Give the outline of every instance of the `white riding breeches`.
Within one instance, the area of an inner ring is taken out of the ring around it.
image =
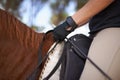
[[[107,74],[113,79],[111,80],[120,80],[120,28],[109,28],[105,29],[101,31],[95,36],[91,45],[90,48],[88,55],[89,58],[93,60],[91,61],[93,61]],[[109,80],[98,70],[87,60],[85,64],[85,66],[82,74],[80,80]]]

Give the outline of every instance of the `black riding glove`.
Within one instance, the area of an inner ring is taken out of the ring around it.
[[[73,19],[71,18],[73,17],[67,17],[66,21],[56,27],[53,31],[53,36],[55,41],[63,41],[66,37],[67,35],[73,31],[74,31],[74,30],[77,26],[77,25]],[[69,31],[68,29],[69,27]]]

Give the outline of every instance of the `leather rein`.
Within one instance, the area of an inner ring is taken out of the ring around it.
[[[105,76],[108,80],[112,80],[112,78],[106,73],[93,61],[86,55],[85,55],[83,51],[76,46],[70,39],[66,38],[69,43],[74,47],[75,47],[76,54],[81,58],[84,57],[86,60],[87,58],[89,62],[90,61],[91,64],[97,69],[101,72],[101,74]],[[48,75],[42,80],[49,80],[50,78],[56,71],[60,65],[63,59],[63,56],[66,54],[62,54],[60,58],[57,63],[53,69],[49,74],[50,75]],[[80,53],[82,54],[79,54]]]
[[[112,80],[110,76],[107,74],[97,65],[86,55],[85,55],[83,51],[78,48],[74,43],[67,38],[66,38],[68,42],[74,46],[75,48],[75,50],[78,56],[81,58],[82,57],[86,57],[84,58],[89,59],[87,60],[91,62],[90,63],[104,75],[108,80]],[[36,76],[39,71],[40,67],[42,64],[48,57],[50,53],[51,52],[52,52],[59,42],[58,40],[51,50],[48,51],[48,52],[43,59],[41,59],[39,63],[38,64],[38,65],[35,69],[33,73],[28,77],[30,78],[26,80],[35,80]],[[56,71],[60,65],[63,59],[64,54],[63,53],[57,63],[53,69],[49,74],[50,75],[48,75],[42,80],[48,80]],[[42,58],[42,54],[41,56],[42,52],[42,49],[44,40],[47,33],[48,35],[48,33],[52,31],[48,31],[44,36],[41,43],[42,43],[41,45],[40,43],[39,52],[39,59]],[[80,52],[81,54],[82,55],[79,54]]]
[[[43,35],[43,37],[41,43],[39,47],[38,54],[38,64],[36,68],[34,70],[29,76],[27,79],[28,80],[36,80],[36,77],[40,75],[37,74],[39,74],[40,68],[41,67],[43,62],[48,58],[49,54],[53,51],[56,46],[57,46],[58,42],[56,42],[56,44],[52,47],[53,48],[49,50],[43,58],[42,57],[42,49],[44,44],[45,38],[48,33],[52,32],[52,30],[51,30],[47,32]]]

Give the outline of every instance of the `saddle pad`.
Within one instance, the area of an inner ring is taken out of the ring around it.
[[[50,54],[45,63],[44,67],[40,76],[39,80],[42,80],[51,72],[58,61],[62,53],[64,45],[64,42],[61,43],[60,42]],[[55,73],[49,80],[59,80],[60,68],[60,66],[57,71]],[[49,51],[52,49],[55,44],[55,42],[50,49]]]

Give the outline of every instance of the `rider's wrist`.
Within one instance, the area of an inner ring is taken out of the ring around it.
[[[68,28],[70,28],[72,32],[77,26],[78,26],[74,20],[73,20],[71,16],[67,17],[66,21],[69,26]]]

